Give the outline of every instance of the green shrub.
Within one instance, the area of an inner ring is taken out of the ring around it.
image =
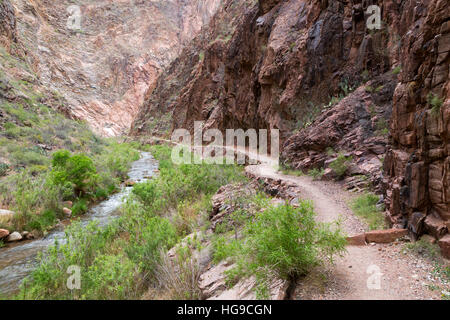
[[[93,270],[93,264],[98,267],[101,263],[102,259],[95,261],[105,249],[111,247],[111,241],[117,234],[117,225],[113,224],[101,230],[94,221],[86,226],[82,226],[80,222],[75,222],[66,228],[65,241],[61,244],[57,243],[49,247],[47,251],[42,253],[38,257],[38,266],[23,283],[21,287],[21,293],[17,296],[26,299],[65,299],[100,298],[100,294],[96,296],[94,293],[96,288],[91,285],[99,285],[99,281],[93,281],[85,276],[93,274],[88,272]],[[68,289],[66,285],[68,277],[67,271],[68,267],[74,265],[81,267],[82,281],[81,292],[74,292]],[[109,269],[105,269],[103,274],[108,273],[117,275],[119,273]],[[109,277],[107,277],[103,280],[108,283]],[[101,286],[102,290],[103,292],[105,286]],[[114,265],[112,262],[109,266]]]
[[[336,176],[340,179],[344,176],[347,170],[350,163],[351,163],[352,159],[351,157],[346,157],[342,154],[340,153],[337,158],[337,159],[330,163],[330,168],[335,172]]]
[[[438,96],[430,92],[428,96],[427,97],[427,101],[431,107],[431,111],[433,115],[437,116],[439,114],[441,107],[443,104],[443,99],[442,99]]]
[[[77,216],[85,214],[88,210],[88,207],[86,199],[79,199],[73,204],[72,209],[72,216],[76,217]]]
[[[234,238],[230,239],[223,235],[214,238],[212,245],[213,251],[213,263],[217,263],[228,258],[235,258],[235,256],[239,254],[242,249],[242,242]],[[216,229],[216,233],[218,233],[217,231]]]
[[[49,229],[54,226],[57,220],[57,215],[55,211],[51,210],[46,210],[40,215],[33,215],[33,216],[26,226],[27,229],[32,230],[44,231]]]
[[[77,154],[72,156],[66,149],[55,153],[52,160],[53,168],[52,172],[53,176],[53,182],[58,185],[62,186],[66,186],[68,182],[73,183],[76,194],[80,196],[85,194],[92,189],[95,184],[98,177],[96,168],[92,160],[86,154]]]
[[[86,275],[87,289],[82,298],[89,299],[125,299],[135,295],[135,288],[134,286],[135,278],[138,274],[136,266],[128,257],[123,254],[117,255],[100,255],[96,257],[92,265],[87,270]]]
[[[261,212],[257,213],[254,219],[249,219],[244,228],[242,239],[232,241],[227,243],[223,238],[219,237],[214,244],[215,251],[214,256],[216,261],[231,255],[237,262],[236,268],[228,273],[231,284],[235,279],[241,276],[256,276],[258,285],[256,289],[260,294],[268,292],[267,284],[274,276],[279,278],[292,280],[308,273],[316,266],[328,260],[332,262],[334,256],[342,254],[345,250],[346,241],[338,226],[316,222],[314,218],[315,214],[311,203],[307,201],[302,201],[299,207],[295,208],[287,204],[276,207],[272,206]]]
[[[352,201],[351,205],[352,209],[357,216],[361,217],[364,221],[368,223],[370,230],[382,229],[386,227],[386,225],[383,214],[377,209],[376,205],[379,200],[379,197],[371,193],[367,193],[358,197]]]
[[[110,193],[109,194],[108,190],[102,188],[98,188],[95,192],[95,194],[94,196],[96,201],[100,201],[106,199],[108,197]]]
[[[142,228],[139,233],[131,235],[130,244],[126,250],[128,256],[150,274],[152,275],[159,261],[159,253],[161,249],[167,249],[172,247],[176,243],[177,237],[175,229],[169,220],[159,217],[153,217],[145,222],[145,227]]]

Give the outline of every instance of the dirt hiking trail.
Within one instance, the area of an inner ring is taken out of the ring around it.
[[[347,246],[347,251],[343,257],[336,257],[334,264],[318,270],[300,281],[296,288],[293,299],[372,300],[400,300],[439,299],[439,292],[428,289],[436,281],[431,275],[433,268],[430,262],[403,252],[403,243],[395,242],[390,244],[370,244],[363,246]],[[348,204],[355,195],[345,190],[335,182],[327,181],[314,181],[310,176],[297,176],[285,175],[278,171],[278,161],[266,156],[261,157],[255,152],[234,147],[233,151],[242,152],[250,159],[258,160],[259,164],[246,166],[246,172],[258,178],[271,178],[295,184],[299,198],[312,201],[317,215],[317,220],[323,222],[332,222],[341,219],[343,231],[349,235],[355,235],[367,231],[367,226],[354,215]],[[155,139],[177,145],[173,141],[162,139]]]

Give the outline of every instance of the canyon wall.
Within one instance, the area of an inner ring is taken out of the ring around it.
[[[148,1],[134,0],[116,1],[107,0],[91,1],[85,0],[77,1],[75,8],[72,0],[10,0],[15,12],[17,28],[17,40],[22,43],[30,63],[41,82],[49,90],[57,92],[64,101],[64,110],[69,116],[87,121],[94,130],[101,134],[111,136],[127,133],[132,121],[145,97],[152,89],[160,71],[178,55],[180,48],[194,36],[206,24],[220,5],[221,0],[197,0],[193,1],[177,0],[156,0]]]
[[[297,169],[326,168],[340,153],[352,160],[345,181],[348,187],[359,187],[362,175],[383,196],[387,209],[389,222],[396,226],[407,226],[415,237],[427,231],[440,239],[449,229],[449,133],[449,6],[446,0],[415,1],[411,0],[388,1],[262,0],[257,1],[226,1],[211,21],[209,28],[197,36],[165,70],[136,118],[131,131],[134,135],[168,135],[176,128],[192,129],[194,120],[204,120],[207,128],[280,129],[283,145],[283,162]],[[381,7],[381,29],[369,30],[366,23],[371,14],[366,11],[371,4]]]

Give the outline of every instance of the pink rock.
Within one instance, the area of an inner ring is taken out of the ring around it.
[[[10,233],[9,232],[8,230],[4,229],[0,229],[0,239],[2,239],[8,237]]]
[[[386,230],[376,230],[368,232],[365,233],[366,239],[367,242],[370,243],[374,242],[375,243],[389,243],[395,241],[395,240],[404,236],[408,233],[407,229],[388,229]]]

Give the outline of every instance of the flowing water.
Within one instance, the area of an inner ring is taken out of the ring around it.
[[[63,242],[65,233],[63,227],[59,227],[52,231],[42,239],[16,243],[0,249],[0,293],[8,295],[17,292],[21,282],[36,266],[37,262],[36,260],[37,254],[53,244],[58,240],[59,244]],[[88,213],[82,217],[82,224],[86,225],[90,222],[96,220],[101,227],[107,224],[118,215],[118,210],[124,200],[131,191],[132,187],[123,187],[120,192],[113,195],[108,199],[91,208]],[[139,182],[143,182],[153,175],[158,166],[157,161],[147,152],[141,152],[141,158],[133,163],[128,175],[131,181]]]

